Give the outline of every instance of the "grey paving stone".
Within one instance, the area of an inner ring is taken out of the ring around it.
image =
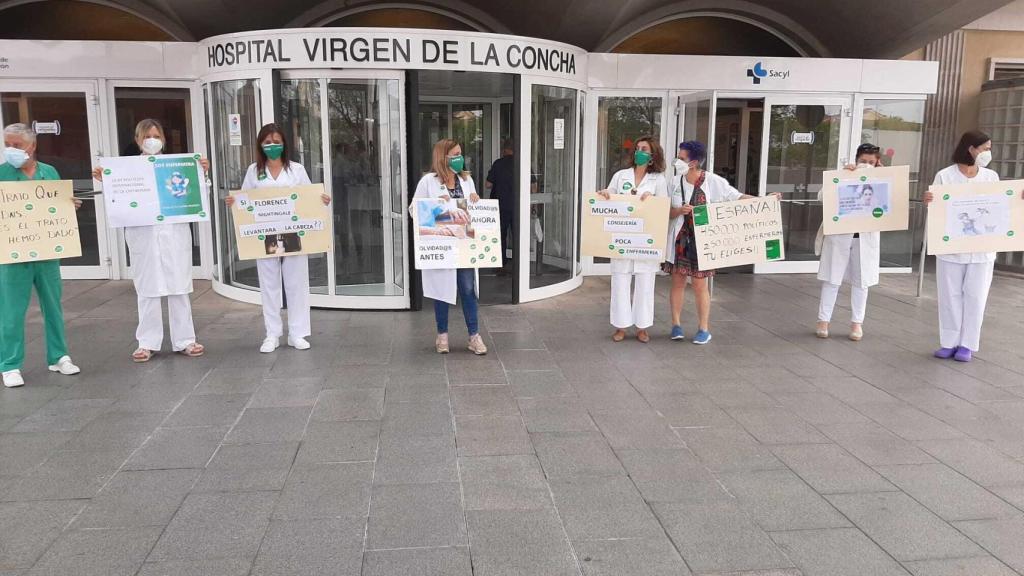
[[[746,431],[763,444],[787,444],[826,443],[830,441],[813,427],[786,409],[777,407],[767,408],[729,408],[725,411],[740,424]]]
[[[205,560],[173,560],[157,562],[144,563],[136,576],[248,576],[253,562],[252,558],[220,558]]]
[[[445,547],[420,549],[367,551],[363,557],[362,576],[469,576],[473,575],[469,550],[464,547]]]
[[[229,493],[221,492],[189,495],[152,550],[147,561],[162,561],[175,559],[191,561],[220,558],[251,558],[255,556],[267,527],[277,494],[273,492],[259,492]]]
[[[566,433],[536,433],[530,435],[539,459],[547,477],[553,479],[581,476],[598,476],[621,475],[625,473],[620,463],[599,432],[570,432]]]
[[[898,404],[885,403],[883,404],[864,404],[857,406],[858,410],[880,424],[891,432],[907,440],[955,439],[964,437],[964,433],[949,425],[910,406]]]
[[[542,350],[546,349],[544,341],[537,333],[532,331],[528,332],[497,332],[491,335],[495,349],[499,352],[513,350]]]
[[[575,547],[585,576],[620,576],[626,574],[642,574],[646,576],[687,576],[691,573],[669,540],[663,536],[657,538],[643,539],[591,541],[577,543]]]
[[[506,349],[498,351],[498,355],[502,364],[507,371],[546,371],[557,369],[557,365],[552,358],[550,353],[546,350],[534,349],[536,350],[518,349]]]
[[[1,499],[9,501],[28,500],[57,500],[87,498],[93,497],[121,466],[125,457],[121,451],[85,452],[62,450],[57,452],[45,462],[25,475],[5,491]]]
[[[900,400],[896,396],[858,378],[852,377],[826,377],[812,380],[818,389],[833,396],[842,402],[852,406],[873,403],[896,403]]]
[[[0,503],[0,524],[3,528],[0,532],[0,565],[5,569],[28,569],[61,533],[62,531],[84,507],[86,502],[79,500],[16,502]]]
[[[19,422],[11,431],[16,433],[27,432],[56,432],[81,430],[90,422],[108,410],[115,400],[109,399],[54,399]]]
[[[772,533],[771,538],[796,565],[804,576],[906,576],[907,572],[895,560],[858,530],[854,528],[835,528],[820,530],[802,530]]]
[[[662,533],[661,528],[640,494],[629,478],[618,476],[604,477],[589,477],[552,481],[550,485],[556,507],[571,540],[575,542],[587,540],[629,538],[652,538]]]
[[[374,480],[377,485],[443,482],[458,482],[458,476],[456,450],[454,438],[443,436],[415,436],[392,439],[382,439],[378,454]]]
[[[819,425],[818,429],[860,460],[871,466],[884,465],[933,463],[934,459],[914,445],[896,436],[876,423],[852,423],[828,425]]]
[[[362,549],[365,524],[364,518],[354,519],[330,519],[304,520],[300,522],[276,521],[272,522],[261,546],[252,570],[251,576],[288,576],[299,574],[306,576],[322,576],[344,574],[359,574],[362,562]]]
[[[827,393],[819,393],[789,394],[779,394],[773,395],[779,404],[795,413],[804,420],[814,425],[824,425],[850,423],[869,422],[868,418]]]
[[[508,378],[512,394],[517,398],[575,397],[577,393],[559,369],[550,371],[520,371],[510,373]]]
[[[723,408],[738,407],[772,407],[778,405],[778,401],[759,390],[751,384],[732,382],[715,382],[700,386],[700,391],[718,406]]]
[[[451,393],[453,412],[456,416],[519,416],[519,410],[508,386],[466,386],[453,388]]]
[[[386,406],[381,430],[382,440],[405,437],[442,436],[454,437],[453,421],[449,402],[446,400],[416,403],[405,402],[395,403],[389,402]]]
[[[1018,574],[993,557],[989,556],[971,558],[932,560],[905,562],[904,566],[915,576],[1014,576]]]
[[[689,450],[681,449],[671,450],[625,450],[617,451],[617,455],[632,481],[647,502],[697,502],[731,497],[719,481]]]
[[[263,382],[252,396],[249,406],[255,408],[284,407],[309,406],[313,405],[324,388],[325,379],[321,377],[308,377],[302,378],[268,379]]]
[[[366,545],[367,549],[381,549],[468,545],[464,513],[461,504],[460,489],[458,483],[435,483],[380,486],[374,486],[371,503]]]
[[[942,464],[925,464],[882,467],[876,467],[877,470],[906,493],[946,521],[995,518],[1007,518],[1019,515],[1020,511],[1009,505],[989,491]]]
[[[461,358],[450,355],[444,359],[450,386],[483,385],[508,385],[508,378],[504,369],[498,360],[492,357],[489,359],[485,357]],[[459,343],[459,339],[455,338],[452,342],[452,350],[462,350],[463,345]]]
[[[726,500],[716,500],[702,503],[657,503],[652,506],[661,523],[690,568],[698,573],[718,571],[723,572],[732,572],[789,568],[794,566],[762,530],[733,502]]]
[[[519,576],[527,574],[534,576],[579,576],[580,569],[557,516],[553,510],[474,510],[466,513],[473,546],[472,550],[473,572],[477,576]]]
[[[301,440],[310,414],[310,407],[284,407],[280,408],[249,408],[244,411],[241,417],[224,440],[225,443],[245,444],[254,443],[296,442]]]
[[[530,454],[534,452],[530,437],[519,415],[513,416],[456,416],[456,434],[459,456],[477,456],[523,454]]]
[[[157,429],[147,441],[125,464],[125,469],[134,470],[181,468],[203,468],[212,456],[228,431],[228,427],[202,427],[200,428]]]
[[[509,455],[505,456],[460,457],[459,462],[465,510],[522,510],[549,509],[553,506],[548,485],[538,459],[533,455]]]
[[[298,448],[298,442],[287,443],[228,445],[220,446],[193,490],[194,492],[217,491],[241,491],[280,490],[284,485]]]
[[[340,390],[329,389],[321,392],[313,409],[312,420],[321,421],[379,420],[382,416],[384,405],[384,390],[378,389]]]
[[[918,445],[930,454],[951,468],[964,475],[980,485],[988,487],[1001,485],[1024,484],[1024,464],[998,452],[988,445],[980,441],[963,439],[963,440],[919,441]]]
[[[0,434],[0,460],[4,474],[23,474],[41,464],[76,436],[73,432],[47,432],[37,433]]]
[[[99,530],[77,530],[66,532],[52,545],[27,574],[33,576],[74,574],[78,576],[133,576],[138,570],[162,531],[160,527],[136,527],[129,529]]]
[[[250,399],[250,394],[207,394],[205,395],[189,395],[161,426],[165,427],[225,426],[233,425]]]
[[[1024,540],[1024,517],[1018,517],[1011,519],[975,520],[954,523],[955,527],[981,546],[1000,561],[1019,573],[1024,571],[1024,549],[1020,545]],[[960,556],[982,556],[982,552],[973,554],[965,554]]]
[[[1024,485],[1018,485],[1014,486],[998,486],[990,487],[990,490],[1005,501],[1023,511],[1024,511]]]
[[[311,518],[367,518],[373,472],[373,463],[353,463],[331,464],[298,465],[293,468],[275,508],[273,519],[297,520]]]
[[[192,469],[128,471],[118,472],[102,490],[90,501],[88,507],[75,519],[72,529],[121,528],[144,526],[164,526],[169,522],[199,476],[200,471]]]
[[[352,421],[348,422],[310,422],[300,445],[296,463],[307,464],[311,463],[368,461],[375,460],[380,428],[380,421]]]
[[[707,467],[716,472],[775,469],[785,467],[771,452],[735,424],[733,427],[695,428],[676,428],[676,432]]]
[[[835,506],[880,546],[899,561],[963,557],[981,555],[983,551],[948,524],[902,492],[882,492],[867,494],[839,494],[827,496],[830,502]]]
[[[801,445],[773,446],[770,450],[786,465],[818,492],[823,494],[838,493],[894,491],[898,489],[887,481],[883,477],[836,444],[805,444]]]
[[[604,412],[593,415],[593,419],[613,449],[643,449],[678,448],[683,446],[682,440],[674,433],[665,420],[661,418],[650,409],[643,412]]]
[[[597,427],[584,405],[574,396],[552,397],[520,398],[518,404],[526,427],[529,432],[577,432],[596,431]]]
[[[767,470],[720,474],[720,480],[737,499],[741,507],[748,512],[761,528],[767,531],[802,530],[848,527],[850,523],[825,500],[794,473],[788,470]]]

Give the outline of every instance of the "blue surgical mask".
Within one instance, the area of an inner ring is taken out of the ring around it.
[[[6,163],[19,170],[29,159],[28,153],[20,149],[12,147],[6,147],[4,150],[4,156]]]

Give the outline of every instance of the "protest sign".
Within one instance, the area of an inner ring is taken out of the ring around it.
[[[413,216],[416,229],[415,238],[415,269],[488,268],[502,267],[502,247],[498,200],[480,200],[474,203],[464,199],[418,198],[413,201]]]
[[[76,211],[74,206],[72,182],[67,180],[31,180],[33,181],[0,182],[0,264],[5,264],[79,257],[82,253]]]
[[[136,156],[100,158],[103,177],[103,192],[107,221],[113,228],[204,221],[209,221],[209,210],[206,177],[200,164],[198,154],[170,154],[154,156]]]
[[[236,199],[232,210],[239,260],[247,260],[328,252],[332,243],[333,233],[330,207],[323,204],[324,185],[320,184],[283,188],[262,188],[236,192],[231,195]]]
[[[1021,196],[1024,185],[1024,180],[932,186],[928,189],[933,193],[934,199],[928,207],[928,255],[979,252],[1011,252],[1024,250],[1024,200]]]
[[[905,230],[909,227],[909,166],[904,166],[859,169],[855,171],[843,170],[828,171],[824,173],[822,191],[823,221],[823,233],[827,235],[882,231]]]
[[[703,271],[735,266],[764,263],[784,259],[783,226],[780,202],[776,197],[767,196],[757,198],[693,206],[694,226],[699,268]]]
[[[668,232],[670,199],[666,197],[649,197],[641,202],[639,195],[612,194],[611,199],[607,200],[595,193],[586,193],[583,198],[581,253],[586,256],[664,261],[664,250]]]

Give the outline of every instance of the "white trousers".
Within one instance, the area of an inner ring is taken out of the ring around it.
[[[612,325],[619,329],[625,329],[635,325],[639,329],[646,329],[654,324],[654,301],[656,273],[652,271],[635,273],[611,273],[611,291],[610,320]],[[631,286],[634,282],[635,284],[631,298]]]
[[[952,348],[961,346],[977,352],[980,348],[980,336],[989,291],[993,276],[994,262],[960,264],[937,259],[937,277],[940,344],[943,348]]]
[[[830,322],[841,286],[822,281],[821,289],[818,320],[824,322]],[[868,297],[868,289],[853,285],[851,288],[851,306],[852,310],[851,319],[853,323],[861,324],[864,322]]]
[[[287,295],[289,336],[296,338],[307,338],[311,333],[309,291],[308,258],[305,254],[285,257],[258,259],[257,265],[266,334],[268,338],[280,338],[283,334],[283,326],[281,311],[283,305],[282,292]]]
[[[163,324],[161,297],[150,297],[138,296],[138,311],[139,321],[136,334],[139,348],[154,351],[161,350],[164,335]],[[170,337],[172,350],[176,352],[183,350],[189,345],[195,343],[196,339],[191,310],[190,294],[185,294],[166,296],[170,329]]]

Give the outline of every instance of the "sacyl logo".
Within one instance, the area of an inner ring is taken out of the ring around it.
[[[752,68],[747,69],[746,75],[751,79],[753,84],[759,85],[764,78],[771,78],[784,79],[788,78],[790,74],[790,70],[777,70],[764,68],[763,63],[758,61]]]

